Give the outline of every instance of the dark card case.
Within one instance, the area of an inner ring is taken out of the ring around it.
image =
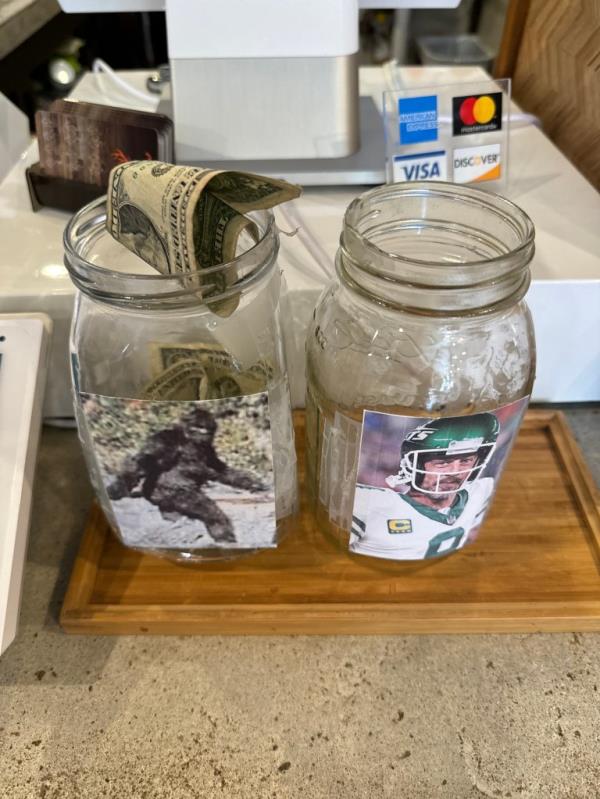
[[[173,161],[173,124],[166,116],[74,101],[59,100],[52,103],[50,109],[36,112],[36,127],[38,132],[41,169],[45,175],[92,184],[105,189],[110,171],[114,166],[125,161],[143,159]]]
[[[48,175],[43,171],[39,162],[32,165],[26,169],[26,178],[33,211],[37,211],[43,207],[49,207],[68,212],[74,212],[93,200],[105,193],[105,189],[94,185],[75,180],[68,180],[64,178]]]
[[[61,113],[83,117],[108,124],[120,124],[127,126],[149,129],[157,132],[159,150],[157,160],[169,162],[174,162],[174,128],[172,120],[168,117],[162,114],[109,106],[72,100],[55,100],[49,109]]]

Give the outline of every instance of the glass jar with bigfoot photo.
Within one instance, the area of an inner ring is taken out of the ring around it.
[[[77,212],[65,230],[65,262],[78,291],[71,335],[71,358],[74,398],[78,428],[92,482],[102,508],[116,535],[129,547],[181,560],[196,561],[230,558],[276,546],[297,504],[296,459],[289,393],[280,326],[281,273],[277,266],[278,236],[271,211],[249,211],[257,235],[240,234],[235,259],[200,273],[160,274],[106,231],[106,201],[103,197]],[[143,247],[155,244],[141,231]]]
[[[534,251],[534,227],[523,210],[501,197],[471,187],[432,182],[386,185],[362,194],[347,208],[336,263],[337,277],[318,303],[307,338],[307,460],[308,480],[318,528],[352,554],[388,560],[409,570],[459,550],[477,536],[523,416],[534,379],[535,347],[531,318],[523,298],[530,283],[529,265]]]

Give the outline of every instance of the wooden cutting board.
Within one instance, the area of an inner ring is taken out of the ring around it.
[[[457,553],[407,575],[388,562],[346,554],[315,529],[305,507],[279,548],[233,561],[190,567],[130,551],[116,540],[98,506],[92,509],[62,608],[61,624],[68,633],[103,634],[360,634],[574,631],[600,630],[600,509],[597,489],[561,412],[528,411],[488,519],[476,542]],[[304,458],[304,413],[296,413],[296,434],[301,466]]]

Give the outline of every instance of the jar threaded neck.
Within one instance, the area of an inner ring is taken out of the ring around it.
[[[467,313],[516,301],[525,294],[530,281],[529,264],[534,254],[534,227],[526,213],[504,198],[479,189],[445,183],[424,182],[383,186],[365,193],[352,202],[346,211],[337,262],[338,273],[343,282],[376,302],[431,313]]]

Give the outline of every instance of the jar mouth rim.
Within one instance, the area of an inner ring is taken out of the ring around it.
[[[378,256],[388,258],[395,262],[434,268],[444,267],[446,269],[458,268],[462,270],[479,268],[499,263],[531,248],[535,238],[535,229],[530,216],[517,205],[503,196],[470,186],[440,181],[412,181],[406,184],[387,184],[376,187],[363,193],[351,202],[344,215],[344,227],[348,229],[360,240],[361,244]],[[439,260],[430,260],[404,256],[381,248],[355,226],[361,217],[352,220],[361,202],[375,198],[386,199],[386,195],[395,199],[401,196],[437,196],[446,199],[468,199],[486,207],[490,211],[503,211],[505,216],[518,220],[523,231],[522,242],[517,246],[495,256],[477,259],[472,261],[450,262]]]
[[[260,237],[252,246],[229,261],[199,270],[182,273],[171,272],[167,273],[137,273],[111,269],[91,262],[74,247],[71,240],[77,224],[81,218],[97,209],[100,211],[106,205],[107,195],[105,194],[82,207],[71,217],[64,230],[63,241],[67,266],[70,257],[85,265],[85,269],[109,278],[124,279],[141,282],[152,281],[158,284],[182,277],[189,278],[199,277],[204,278],[209,275],[225,270],[232,270],[259,247],[268,236],[272,235],[275,225],[274,213],[270,209],[260,210],[266,216],[266,224],[260,232]],[[110,232],[106,230],[107,235],[111,236]]]

